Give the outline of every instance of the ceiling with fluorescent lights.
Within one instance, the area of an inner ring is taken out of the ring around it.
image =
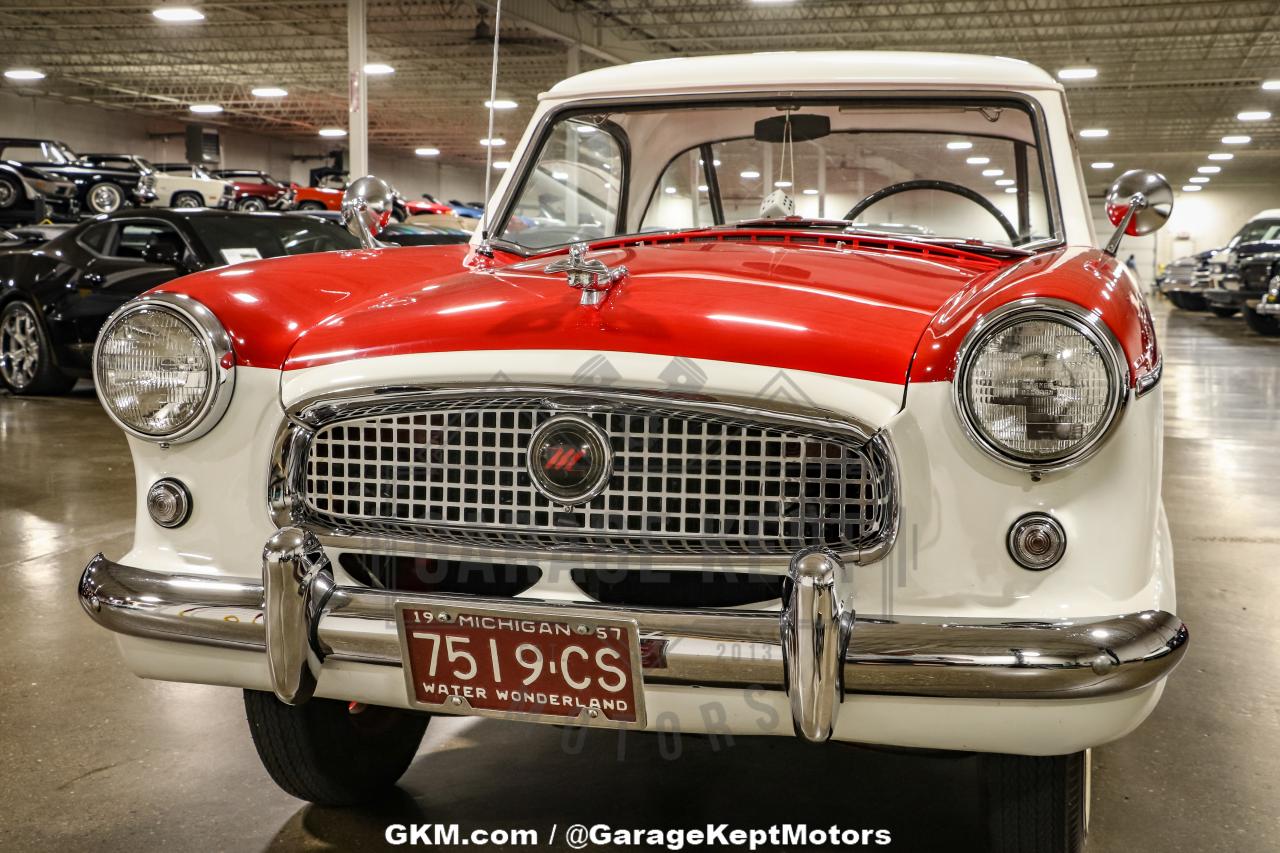
[[[1159,169],[1180,186],[1217,150],[1236,154],[1205,187],[1276,181],[1280,173],[1280,90],[1263,91],[1262,81],[1280,79],[1280,2],[1162,0],[946,0],[893,2],[814,0],[763,3],[735,0],[504,0],[499,98],[516,100],[518,107],[498,113],[495,135],[514,142],[532,111],[536,95],[570,72],[636,59],[726,52],[837,49],[962,50],[1023,58],[1047,69],[1097,68],[1096,78],[1065,81],[1076,128],[1108,128],[1107,137],[1079,140],[1089,191],[1099,194],[1119,171],[1139,166]],[[6,0],[0,7],[1,66],[40,68],[48,77],[35,82],[0,81],[0,87],[188,121],[190,103],[220,103],[224,111],[201,120],[281,136],[313,140],[321,127],[344,127],[346,110],[346,3],[341,0],[192,0],[205,15],[203,22],[163,24],[150,14],[161,0]],[[368,0],[368,61],[393,65],[394,74],[369,78],[371,146],[392,149],[438,148],[444,161],[483,161],[493,4],[456,0]],[[253,87],[287,88],[285,98],[255,98]],[[1219,139],[1237,133],[1253,137],[1247,146],[1223,146]],[[1270,121],[1239,121],[1238,112],[1272,111]],[[1113,162],[1113,169],[1089,169],[1091,162]],[[769,61],[803,61],[781,55]]]

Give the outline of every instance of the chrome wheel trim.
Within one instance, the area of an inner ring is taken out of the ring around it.
[[[89,206],[97,213],[110,213],[119,209],[123,203],[123,195],[120,189],[112,183],[100,183],[91,188],[88,198]]]
[[[14,202],[17,196],[16,187],[10,180],[4,178],[0,178],[0,209],[4,209],[10,207]]]
[[[266,210],[266,204],[260,198],[250,198],[241,203],[240,207],[242,211],[259,212]]]
[[[6,383],[17,389],[25,389],[34,382],[39,366],[40,344],[36,317],[30,308],[20,303],[7,314],[0,326],[0,374]]]
[[[175,208],[197,208],[202,206],[201,202],[195,195],[188,192],[179,193],[172,206]]]

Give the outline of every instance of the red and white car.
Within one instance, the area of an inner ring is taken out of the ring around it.
[[[174,280],[120,310],[98,338],[94,371],[102,404],[128,434],[138,482],[137,536],[128,554],[95,557],[79,585],[86,612],[116,634],[127,665],[141,677],[243,687],[253,737],[267,770],[288,792],[319,803],[373,799],[409,766],[430,714],[479,715],[625,729],[776,735],[979,754],[992,851],[1078,851],[1086,827],[1089,749],[1128,734],[1152,712],[1189,636],[1175,609],[1173,559],[1161,492],[1161,357],[1142,290],[1113,252],[1120,233],[1146,234],[1168,217],[1171,194],[1158,174],[1126,172],[1110,194],[1111,251],[1098,249],[1060,84],[1020,60],[935,54],[791,53],[680,59],[595,70],[560,83],[545,96],[488,208],[494,218],[470,245],[358,250],[243,263]],[[365,234],[390,215],[388,187],[364,178],[347,191],[356,229]]]

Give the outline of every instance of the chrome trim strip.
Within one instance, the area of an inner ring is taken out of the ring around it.
[[[954,406],[965,433],[975,445],[1001,464],[1037,475],[1071,468],[1085,461],[1098,451],[1119,424],[1129,398],[1129,371],[1124,350],[1114,334],[1099,316],[1074,303],[1047,297],[1029,297],[1003,304],[980,317],[968,332],[957,351],[952,389]],[[1095,344],[1107,362],[1113,386],[1106,426],[1089,440],[1063,456],[1042,460],[1015,456],[999,447],[983,433],[970,409],[964,389],[977,347],[983,340],[1015,323],[1030,319],[1046,319],[1060,322],[1075,329]]]
[[[1158,385],[1162,378],[1163,370],[1163,356],[1159,355],[1156,363],[1152,369],[1146,373],[1139,375],[1135,382],[1135,399],[1141,398],[1150,392]]]
[[[1052,621],[1024,621],[861,616],[854,619],[842,671],[844,695],[861,694],[987,699],[1076,699],[1105,697],[1145,687],[1166,676],[1179,661],[1190,638],[1186,626],[1174,615],[1160,610],[1116,616]],[[511,611],[636,619],[643,642],[660,651],[643,671],[646,684],[758,687],[781,690],[785,684],[779,612],[730,610],[665,610],[515,599],[399,593],[337,585],[311,616],[315,655],[399,667],[400,649],[394,618],[396,604],[500,606]],[[98,554],[87,566],[79,584],[79,599],[86,612],[101,626],[126,635],[262,652],[266,649],[262,584],[256,579],[176,575],[117,564]]]
[[[116,310],[105,322],[94,344],[92,362],[95,390],[103,408],[114,423],[129,435],[164,446],[191,441],[204,435],[218,423],[228,407],[234,392],[235,378],[235,358],[231,339],[214,313],[200,302],[185,294],[163,292],[143,295],[128,302]],[[109,330],[127,315],[149,308],[162,308],[177,314],[181,320],[194,328],[203,342],[212,372],[210,379],[212,390],[197,415],[189,424],[170,434],[156,435],[142,432],[125,423],[118,417],[104,398],[105,377],[99,371],[101,346]]]

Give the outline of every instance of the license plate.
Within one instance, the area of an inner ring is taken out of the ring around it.
[[[601,618],[564,618],[548,612],[531,615],[503,609],[460,605],[424,607],[398,603],[397,620],[409,698],[414,707],[430,710],[531,721],[629,728],[644,727],[645,717],[637,626],[633,620]]]

